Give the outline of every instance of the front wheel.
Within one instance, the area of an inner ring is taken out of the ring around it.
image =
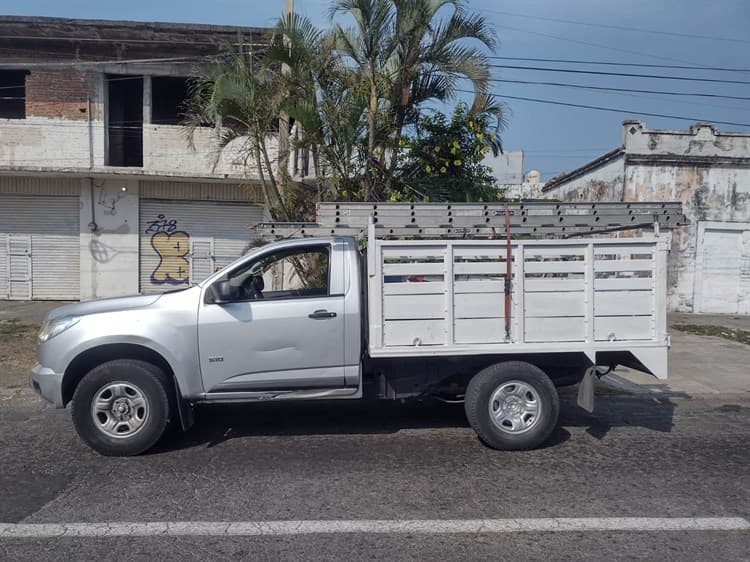
[[[510,361],[489,366],[481,371],[472,378],[467,389],[465,401],[465,410],[469,423],[483,442],[493,448],[503,450],[524,450],[536,447],[545,441],[556,426],[559,413],[559,399],[554,384],[544,372],[534,365],[517,361]]]
[[[149,449],[163,436],[172,411],[167,377],[162,370],[152,364],[137,360],[119,359],[104,363],[94,368],[80,381],[73,396],[72,419],[77,432],[83,441],[99,453],[110,456],[130,456],[139,454]]]

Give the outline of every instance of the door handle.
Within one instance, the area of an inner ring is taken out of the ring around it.
[[[320,309],[322,310],[317,310],[307,316],[310,318],[313,319],[323,319],[332,318],[336,317],[336,313],[327,311],[328,310]]]

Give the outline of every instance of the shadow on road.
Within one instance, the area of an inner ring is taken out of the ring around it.
[[[394,434],[402,430],[419,429],[469,428],[462,404],[447,404],[431,400],[415,400],[402,403],[385,401],[357,401],[285,402],[242,405],[203,405],[196,408],[196,424],[187,433],[165,441],[152,452],[156,453],[198,446],[212,447],[232,439],[263,436],[301,436]],[[598,439],[603,439],[612,427],[640,427],[659,432],[671,432],[676,403],[666,397],[654,398],[647,396],[599,396],[597,400],[595,413],[590,414],[577,407],[574,396],[561,396],[560,420],[558,426],[543,447],[554,447],[569,440],[569,427],[584,427],[589,434]]]

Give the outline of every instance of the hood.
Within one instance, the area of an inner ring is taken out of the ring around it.
[[[136,308],[146,307],[151,305],[161,298],[162,294],[155,294],[151,295],[137,295],[102,299],[72,304],[53,309],[48,316],[50,320],[66,316],[80,316],[92,314],[118,311]]]

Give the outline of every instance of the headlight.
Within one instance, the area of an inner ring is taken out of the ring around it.
[[[38,336],[38,340],[41,342],[45,342],[66,330],[74,325],[79,321],[79,317],[64,317],[45,321]]]

